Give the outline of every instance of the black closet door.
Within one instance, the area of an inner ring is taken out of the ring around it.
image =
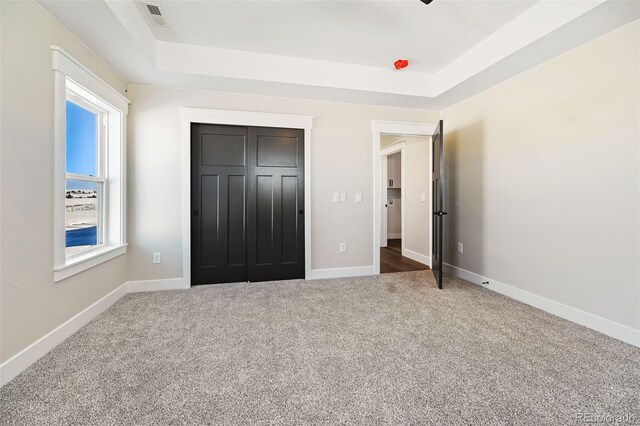
[[[260,281],[304,278],[305,270],[304,226],[304,131],[296,129],[259,128],[251,127],[249,131],[247,226],[247,267],[247,281]]]
[[[248,131],[246,127],[219,126],[193,123],[191,129],[191,264],[193,285],[245,281],[247,275],[246,252],[246,202],[247,180]]]

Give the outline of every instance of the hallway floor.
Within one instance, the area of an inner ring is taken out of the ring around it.
[[[402,239],[389,239],[387,243],[387,247],[382,247],[380,250],[380,273],[387,273],[404,272],[424,270],[428,270],[430,267],[401,255]]]

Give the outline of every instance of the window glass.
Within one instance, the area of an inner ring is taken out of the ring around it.
[[[99,183],[66,180],[65,203],[66,210],[65,215],[66,254],[72,254],[98,244],[98,222],[100,201],[99,199]]]
[[[67,100],[66,103],[66,172],[81,175],[96,176],[97,168],[97,126],[98,118],[96,114],[78,105],[71,101]]]

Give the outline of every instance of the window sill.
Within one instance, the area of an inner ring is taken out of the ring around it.
[[[68,259],[65,265],[54,268],[54,281],[58,282],[86,270],[126,253],[127,245],[122,245],[102,247],[73,257],[72,259]]]

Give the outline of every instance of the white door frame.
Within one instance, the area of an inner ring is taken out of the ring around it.
[[[305,212],[304,216],[305,242],[305,278],[309,279],[311,275],[311,217],[312,213],[311,204],[311,132],[314,117],[310,116],[289,115],[265,113],[186,107],[181,107],[182,177],[182,208],[183,274],[182,281],[183,287],[191,287],[191,183],[191,160],[190,156],[191,134],[191,123],[266,127],[304,129],[304,182]]]
[[[373,188],[374,200],[372,208],[373,214],[373,254],[375,274],[380,274],[380,263],[381,213],[380,209],[381,203],[381,159],[380,136],[385,135],[410,136],[424,136],[431,137],[436,129],[436,124],[379,121],[372,121],[373,137],[373,155],[374,177]],[[432,234],[432,220],[429,221],[430,236]],[[432,197],[429,197],[429,211],[431,211],[431,202]],[[433,152],[430,145],[430,153]],[[432,167],[430,159],[430,171]],[[428,156],[431,160],[432,155]]]
[[[405,169],[405,154],[406,142],[402,140],[380,150],[381,170],[381,200],[380,204],[381,212],[381,236],[380,247],[386,247],[388,238],[388,218],[387,209],[383,206],[387,203],[388,195],[388,186],[386,182],[388,179],[387,172],[388,156],[398,153],[401,155],[401,183],[406,182]],[[404,256],[405,232],[405,197],[401,197],[401,237],[402,243],[401,252]]]

